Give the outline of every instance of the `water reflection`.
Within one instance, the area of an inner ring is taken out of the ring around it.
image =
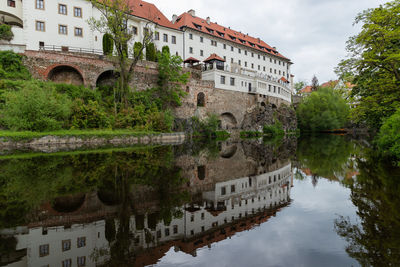
[[[198,249],[231,237],[237,233],[251,229],[265,222],[290,203],[290,192],[293,185],[292,166],[289,157],[294,153],[295,141],[285,140],[280,148],[251,142],[214,144],[206,150],[194,145],[183,147],[163,147],[141,150],[67,155],[61,156],[2,160],[0,166],[0,230],[1,266],[144,266],[157,263],[171,248],[195,256]]]

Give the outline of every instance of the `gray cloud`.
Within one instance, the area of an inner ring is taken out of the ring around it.
[[[294,63],[292,70],[297,80],[310,80],[315,73],[321,82],[336,78],[333,70],[340,60],[346,56],[345,45],[348,38],[357,33],[359,27],[352,27],[355,16],[364,9],[376,7],[388,1],[385,0],[287,0],[283,1],[271,0],[259,0],[255,1],[243,0],[200,0],[196,1],[180,0],[146,0],[157,5],[162,12],[169,18],[174,14],[180,14],[194,8],[197,16],[204,17],[210,16],[212,21],[232,28],[262,39],[272,46],[276,46],[281,53],[291,59]]]

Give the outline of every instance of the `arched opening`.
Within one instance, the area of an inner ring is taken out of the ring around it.
[[[267,106],[266,105],[265,102],[262,102],[261,105],[263,107]]]
[[[110,206],[114,206],[118,205],[122,202],[120,196],[114,191],[112,190],[102,189],[97,192],[97,195],[100,201],[105,205]]]
[[[206,176],[206,170],[205,166],[198,166],[197,173],[198,171],[198,179],[200,180],[204,180]]]
[[[235,117],[232,113],[223,113],[221,116],[221,128],[224,129],[233,129],[237,128],[237,121]]]
[[[275,109],[277,109],[277,106],[274,104],[272,104],[272,108]]]
[[[201,93],[198,93],[197,98],[197,106],[200,107],[205,107],[205,94],[203,92],[199,92]]]
[[[78,210],[83,204],[85,200],[85,194],[77,194],[79,195],[70,196],[66,196],[55,198],[52,202],[52,208],[56,211],[62,213],[70,213]]]
[[[79,71],[73,67],[64,65],[62,66],[58,66],[54,68],[49,72],[48,76],[48,80],[50,80],[57,83],[63,83],[75,85],[83,85],[84,81],[83,77]]]
[[[228,159],[233,157],[236,154],[237,150],[237,146],[235,145],[231,145],[233,146],[226,147],[220,154],[221,157],[224,158]]]
[[[113,87],[117,81],[118,75],[119,77],[118,73],[114,72],[114,70],[109,70],[100,74],[96,82],[96,87]]]

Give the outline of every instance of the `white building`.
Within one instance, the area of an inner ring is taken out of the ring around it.
[[[155,5],[139,0],[132,0],[132,8],[133,12],[128,23],[128,27],[134,34],[133,42],[142,40],[146,26],[154,31],[154,43],[159,51],[164,45],[168,45],[172,54],[180,55],[183,59],[193,58],[206,64],[203,68],[203,80],[214,81],[216,88],[260,95],[261,98],[268,96],[280,98],[290,102],[293,91],[293,79],[290,71],[291,61],[259,38],[255,38],[212,22],[210,18],[204,19],[195,16],[195,11],[191,10],[179,16],[174,15],[172,21],[168,20]],[[32,1],[12,0],[0,0],[5,3],[0,6],[0,21],[13,26],[14,39],[9,43],[0,44],[0,50],[14,49],[17,53],[26,50],[53,50],[57,51],[102,54],[102,34],[91,30],[88,23],[89,17],[100,18],[101,13],[85,0],[36,0]]]

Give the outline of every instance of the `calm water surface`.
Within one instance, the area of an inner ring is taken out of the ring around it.
[[[339,136],[322,136],[313,138],[291,139],[275,142],[258,140],[144,148],[134,148],[49,154],[19,154],[0,157],[0,266],[168,266],[400,266],[400,170],[380,159],[361,141]]]

